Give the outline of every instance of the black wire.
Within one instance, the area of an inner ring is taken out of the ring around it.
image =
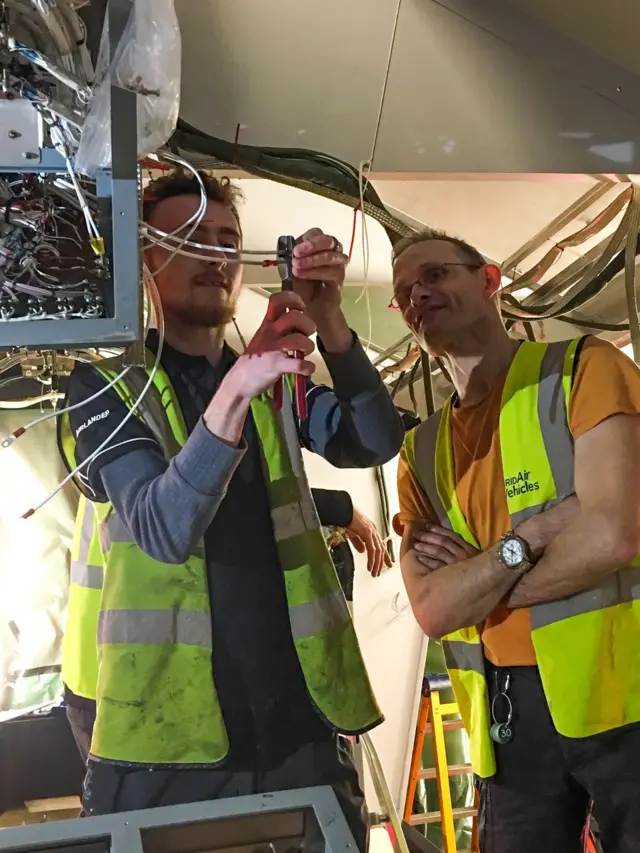
[[[377,466],[374,470],[375,478],[381,504],[381,511],[383,534],[385,541],[385,549],[392,563],[395,563],[395,552],[390,537],[391,532],[390,515],[390,508],[388,495],[383,468]]]
[[[407,380],[408,383],[409,393],[414,413],[418,415],[418,407],[415,392],[415,382],[419,377],[418,372],[421,368],[421,362],[419,358],[412,367]]]
[[[308,184],[319,188],[324,187],[345,195],[352,207],[360,205],[360,176],[358,170],[346,163],[321,152],[305,149],[261,148],[233,143],[213,137],[179,119],[172,141],[182,150],[191,151],[208,156],[244,169],[255,174],[305,189],[309,189]],[[388,218],[395,219],[387,210],[372,184],[365,181],[363,196],[365,202],[385,213]],[[407,226],[401,231],[383,224],[392,245],[407,232]]]
[[[396,396],[399,389],[401,383],[406,374],[406,371],[402,371],[394,382],[391,387],[390,394],[392,400],[394,400]]]

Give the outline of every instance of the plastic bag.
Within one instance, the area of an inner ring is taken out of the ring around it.
[[[181,36],[173,0],[136,0],[124,32],[110,63],[108,15],[103,29],[97,67],[94,94],[84,126],[75,162],[76,171],[92,177],[97,170],[111,168],[111,85],[137,92],[138,160],[162,147],[174,132],[179,114],[181,74]]]
[[[61,670],[62,646],[67,608],[71,554],[79,496],[71,483],[28,521],[16,523],[19,506],[28,506],[53,490],[67,473],[56,449],[56,421],[52,419],[36,425],[0,455],[0,481],[12,486],[0,491],[0,726],[7,720],[60,704],[63,693]],[[7,436],[33,419],[33,409],[12,410],[0,410],[0,434]]]

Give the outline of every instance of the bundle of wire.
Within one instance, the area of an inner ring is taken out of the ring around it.
[[[0,0],[0,16],[6,36],[0,44],[0,63],[2,67],[4,93],[30,100],[42,113],[64,121],[71,127],[81,127],[85,104],[90,100],[94,69],[86,41],[86,30],[78,11],[84,3],[77,3],[70,0]],[[77,134],[69,129],[70,141],[77,140]]]
[[[86,42],[86,31],[78,10],[84,4],[70,0],[0,0],[0,72],[4,100],[27,100],[40,115],[49,140],[67,165],[68,179],[36,173],[0,180],[0,319],[5,322],[46,319],[91,318],[102,316],[104,310],[99,281],[104,275],[104,244],[96,223],[93,185],[80,179],[74,172],[72,160],[78,146],[84,114],[90,97],[94,70]],[[94,257],[87,256],[86,245],[91,247]]]
[[[102,254],[92,252],[90,246],[102,243],[90,208],[91,186],[82,186],[78,179],[68,182],[56,176],[22,175],[0,180],[0,319],[6,322],[102,317],[105,312],[101,283],[107,273]]]
[[[163,349],[164,335],[164,322],[162,308],[153,277],[163,270],[179,252],[185,252],[184,245],[200,224],[206,212],[207,198],[204,183],[199,173],[185,159],[172,155],[166,155],[166,159],[181,167],[191,170],[199,184],[201,193],[200,203],[196,212],[175,231],[169,234],[163,234],[159,241],[168,240],[169,256],[161,268],[151,271],[143,265],[143,284],[148,303],[148,315],[154,314],[159,336],[159,345],[154,362],[149,372],[147,380],[134,405],[120,423],[97,449],[62,481],[55,490],[38,502],[36,506],[21,515],[23,519],[29,518],[57,494],[74,478],[82,475],[83,470],[98,456],[103,452],[132,416],[152,385],[159,365]],[[9,448],[29,430],[47,420],[79,407],[77,405],[61,410],[54,410],[40,416],[5,438],[0,447]],[[124,365],[114,380],[89,399],[78,405],[83,405],[96,399],[126,377],[131,368]],[[19,365],[24,356],[18,355],[6,357],[4,364],[0,362],[0,372]],[[98,353],[84,353],[84,358],[100,357]],[[203,247],[210,250],[225,251],[222,247]],[[182,238],[176,236],[186,229],[186,233]],[[209,255],[206,260],[211,261],[213,256]],[[82,357],[76,353],[73,357]]]

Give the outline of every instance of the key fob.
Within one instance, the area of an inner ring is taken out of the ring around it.
[[[506,723],[495,723],[491,726],[490,733],[490,737],[496,744],[503,745],[512,741],[513,737],[513,732],[511,726]]]

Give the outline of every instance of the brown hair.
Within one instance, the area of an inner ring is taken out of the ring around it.
[[[444,232],[435,229],[427,228],[404,237],[393,246],[392,253],[392,262],[395,263],[402,254],[410,247],[424,242],[433,241],[441,241],[449,243],[456,247],[460,256],[470,265],[482,267],[486,264],[486,260],[478,250],[460,238],[451,236]]]
[[[165,199],[187,195],[193,195],[200,196],[202,190],[199,182],[193,174],[183,169],[177,169],[150,182],[143,192],[143,220],[147,222],[158,204]],[[243,198],[242,192],[237,186],[233,185],[227,176],[219,179],[204,171],[199,171],[198,174],[202,180],[207,198],[212,201],[219,203],[229,208],[240,225],[238,209],[238,204]]]

